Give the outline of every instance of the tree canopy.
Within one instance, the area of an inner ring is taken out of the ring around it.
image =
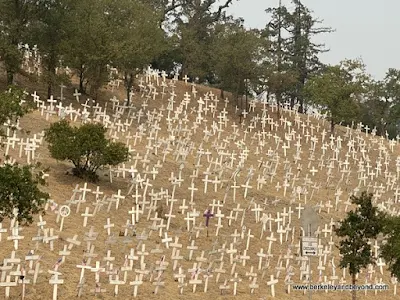
[[[322,42],[316,42],[316,38],[334,30],[326,25],[300,0],[293,0],[286,6],[279,1],[277,6],[265,8],[265,27],[258,29],[246,27],[243,20],[228,13],[228,8],[240,0],[119,0],[90,0],[84,1],[62,0],[0,0],[0,27],[0,61],[4,63],[9,85],[13,83],[14,74],[21,72],[21,65],[29,58],[23,56],[24,44],[36,45],[42,61],[38,73],[48,87],[48,98],[52,94],[55,86],[60,83],[68,83],[71,74],[79,76],[79,91],[88,93],[96,100],[99,89],[110,79],[111,70],[117,69],[114,75],[124,83],[128,103],[138,73],[150,65],[173,75],[188,76],[193,81],[204,83],[232,92],[236,98],[252,92],[266,93],[278,104],[278,115],[280,107],[287,104],[301,112],[316,106],[327,112],[333,133],[336,124],[348,124],[361,121],[370,127],[378,134],[392,138],[399,134],[400,104],[400,71],[390,68],[383,80],[371,80],[360,61],[347,60],[338,65],[327,65],[320,61],[320,54],[329,51]],[[66,65],[72,70],[70,75],[59,71]],[[364,79],[355,73],[356,69],[363,72]]]
[[[45,212],[43,207],[49,198],[48,194],[40,190],[38,186],[46,184],[43,178],[41,172],[35,173],[32,172],[31,166],[23,166],[6,164],[0,168],[0,203],[1,207],[0,214],[0,222],[5,218],[11,219],[15,217],[20,223],[25,224],[32,223],[34,215]],[[17,215],[15,216],[15,210],[17,210]]]
[[[308,80],[304,88],[304,94],[307,98],[310,104],[314,105],[327,113],[331,124],[331,133],[333,133],[335,125],[344,122],[351,122],[358,116],[360,107],[360,99],[364,91],[364,85],[366,78],[364,75],[364,66],[358,61],[343,61],[340,65],[332,66],[326,66],[320,73],[315,75]]]
[[[68,121],[64,120],[52,124],[45,134],[45,139],[49,144],[49,150],[52,157],[58,160],[68,160],[74,164],[73,174],[77,176],[91,181],[95,181],[99,178],[96,173],[99,168],[108,165],[114,166],[127,160],[129,155],[127,147],[122,143],[109,141],[105,136],[107,129],[100,124],[94,124],[90,123],[77,127],[71,126]]]
[[[351,196],[351,200],[354,205],[356,205],[356,209],[347,213],[347,217],[341,221],[339,226],[335,231],[340,240],[339,249],[341,255],[340,266],[342,268],[348,268],[349,272],[352,277],[352,285],[356,284],[356,276],[362,268],[366,268],[370,264],[375,262],[371,252],[371,247],[369,241],[376,238],[382,232],[384,224],[383,221],[387,217],[372,204],[372,199],[373,195],[363,191],[360,196]],[[355,300],[356,296],[356,290],[352,290],[352,298]]]
[[[33,107],[33,102],[26,100],[26,95],[24,91],[14,86],[10,86],[8,90],[0,93],[0,124],[4,124],[10,121],[10,124],[14,123],[23,116],[30,111]],[[5,135],[4,129],[0,128],[0,135]]]

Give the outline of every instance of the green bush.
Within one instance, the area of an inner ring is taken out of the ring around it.
[[[105,137],[107,129],[103,126],[99,124],[85,124],[79,127],[72,127],[67,120],[63,120],[52,124],[45,134],[45,139],[49,144],[49,150],[53,158],[61,161],[66,160],[71,161],[74,165],[73,174],[78,177],[91,181],[98,181],[97,171],[100,167],[108,165],[114,166],[119,164],[128,160],[129,153],[127,147],[122,143],[116,142],[112,142]]]
[[[14,217],[14,209],[18,209],[17,219],[20,223],[27,224],[32,223],[33,219],[33,215],[44,212],[43,206],[49,198],[50,196],[46,193],[39,190],[38,185],[44,185],[45,182],[41,173],[33,175],[30,166],[22,166],[6,164],[0,168],[0,223],[6,217],[10,219]]]
[[[23,90],[18,88],[14,86],[10,86],[9,89],[0,93],[0,126],[1,126],[9,120],[15,122],[33,109],[34,105],[33,101],[27,101],[26,96]],[[0,135],[4,136],[5,132],[2,127],[0,130]]]

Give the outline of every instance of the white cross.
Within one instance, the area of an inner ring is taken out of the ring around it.
[[[278,279],[274,279],[274,275],[270,275],[270,281],[267,282],[267,285],[270,286],[271,286],[271,293],[272,297],[275,297],[275,290],[274,285],[278,283]]]
[[[73,95],[76,99],[76,100],[79,104],[79,96],[81,96],[81,92],[80,94],[76,88],[75,91]]]
[[[57,300],[57,296],[58,286],[59,284],[63,284],[64,282],[64,280],[63,279],[59,279],[59,276],[62,274],[58,272],[54,272],[54,273],[50,280],[49,279],[49,283],[53,285],[53,300]]]

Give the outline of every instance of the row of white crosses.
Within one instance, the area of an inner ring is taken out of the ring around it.
[[[329,201],[327,205],[328,206],[326,206],[328,210],[328,214],[329,212],[329,211],[332,207],[330,203],[329,205]],[[314,175],[316,171],[313,167],[311,170],[313,175]],[[205,184],[205,191],[207,190],[206,183],[207,183],[207,179],[206,177]],[[193,189],[191,190],[194,190],[194,187],[192,186]],[[340,139],[339,142],[340,144]],[[336,158],[337,160],[337,155]],[[347,203],[346,206],[347,208]]]
[[[117,288],[119,285],[119,284],[123,284],[125,283],[116,279],[116,280],[113,281],[109,283],[117,285],[116,286],[114,293],[116,294],[118,293],[118,289]],[[166,245],[166,248],[169,248],[168,243],[172,241],[173,240],[166,235],[165,234],[165,239],[163,239],[163,243],[167,244]],[[275,284],[276,280],[276,279],[271,278],[271,281],[268,282],[272,285],[271,290],[271,291],[274,295],[274,288],[273,284]],[[90,190],[87,189],[86,184],[80,191],[83,193],[90,191]],[[179,245],[175,240],[175,243],[173,245],[171,242],[170,246],[174,248],[172,249],[175,249],[175,247],[179,247]],[[247,239],[247,245],[246,249],[250,248],[249,247],[249,239]],[[110,256],[110,252],[107,252],[107,259],[111,258]],[[218,203],[214,203],[209,206],[213,207],[217,205],[218,205]],[[232,251],[229,253],[233,253],[232,250],[234,250],[231,243],[230,251]],[[38,223],[38,226],[41,226],[45,225],[41,221],[39,225]],[[196,281],[192,281],[193,284],[199,283],[199,282],[195,280]],[[144,263],[143,256],[141,261],[142,265]],[[260,257],[261,259],[262,257],[260,254],[262,254],[262,249],[259,254]],[[271,241],[275,241],[271,238],[271,239],[266,239],[270,241],[271,244]],[[253,282],[252,285],[254,287],[257,285]],[[245,254],[244,256],[243,254],[242,259],[246,258]],[[271,254],[270,251],[271,250],[268,250],[268,254]],[[234,289],[234,293],[236,293],[236,287]],[[191,252],[193,248],[191,246],[190,250]],[[141,253],[144,253],[144,250],[142,249]],[[280,221],[279,220],[279,215],[278,217],[276,220]],[[326,262],[326,255],[324,259]],[[235,286],[236,286],[237,282],[237,281],[234,282],[236,283]],[[195,284],[194,286],[194,291],[195,289]],[[250,237],[250,233],[249,231],[249,235]],[[54,281],[55,283],[58,281]],[[107,219],[108,221],[110,220],[108,219]],[[192,254],[190,255],[189,253],[190,257]],[[327,227],[326,225],[325,228]],[[192,245],[193,247],[193,242]]]
[[[255,189],[261,191],[266,188],[267,183],[259,184],[259,190],[254,183],[258,175],[265,177],[265,181],[273,182],[280,167],[285,172],[286,182],[286,193],[297,191],[290,197],[300,216],[302,208],[301,202],[311,201],[312,195],[308,199],[304,195],[306,189],[312,189],[311,194],[318,189],[313,187],[313,180],[317,181],[316,171],[317,166],[311,163],[317,159],[310,156],[301,158],[301,151],[310,143],[311,150],[316,149],[316,143],[314,137],[305,135],[306,143],[293,133],[293,127],[286,120],[273,121],[269,115],[253,119],[248,126],[232,124],[233,134],[222,134],[229,124],[226,113],[220,113],[220,121],[213,124],[205,124],[207,102],[211,101],[211,109],[214,114],[218,105],[217,99],[210,93],[192,110],[186,105],[189,96],[181,102],[157,113],[151,112],[146,113],[145,126],[139,127],[140,143],[145,142],[146,152],[133,156],[128,166],[132,163],[132,187],[133,205],[129,204],[129,213],[126,217],[130,224],[140,226],[149,223],[151,232],[155,230],[162,239],[165,250],[175,252],[171,258],[172,262],[171,266],[176,268],[180,258],[185,253],[176,253],[179,249],[175,236],[168,234],[168,227],[182,219],[186,222],[191,239],[186,255],[193,257],[196,246],[193,242],[202,235],[202,213],[204,206],[199,208],[200,203],[195,203],[205,194],[212,194],[222,190],[227,191],[223,204],[216,201],[208,204],[213,215],[211,220],[209,226],[215,228],[214,232],[218,235],[221,229],[224,235],[229,231],[234,232],[231,237],[233,240],[229,247],[221,245],[216,251],[229,253],[229,263],[225,271],[231,275],[219,288],[222,292],[230,289],[232,283],[234,295],[240,282],[238,267],[246,267],[247,261],[256,259],[256,263],[260,266],[264,276],[266,260],[277,255],[274,249],[283,247],[289,241],[299,249],[293,237],[296,227],[288,220],[293,217],[294,212],[289,208],[272,217],[267,209],[275,204],[270,202],[251,201],[251,191]],[[161,165],[168,159],[182,162],[194,157],[195,169],[191,177],[183,176],[181,167],[172,177],[171,184],[167,191],[155,192],[157,173],[150,173],[154,169],[161,171]],[[318,167],[319,171],[328,169],[326,162],[329,158],[333,163],[333,168],[338,168],[342,161],[343,169],[350,168],[356,155],[350,151],[348,160],[340,161],[340,151],[344,151],[343,147],[339,149],[338,145],[327,144],[326,149],[321,148],[321,152],[326,151],[325,157],[320,160],[325,164]],[[71,200],[70,209],[72,214],[81,214],[83,226],[87,226],[89,218],[94,214],[89,207],[85,207],[82,212],[80,205],[87,202],[88,188],[86,184]],[[100,214],[102,205],[109,212],[126,208],[126,200],[121,200],[126,196],[117,191],[116,196],[97,198],[94,202],[96,214]],[[263,227],[269,246],[264,258],[262,250],[259,255],[247,253],[253,238],[250,228],[256,230],[254,226]],[[300,174],[296,174],[300,160],[295,158],[297,162],[294,167],[284,158],[292,153],[293,147],[297,148],[302,161],[309,158],[310,164],[315,167],[302,166],[303,170],[313,170],[305,179],[302,188],[298,190]],[[266,160],[260,161],[261,166],[246,168],[247,161],[251,158],[247,144],[257,144],[256,151],[251,155],[266,159],[260,155],[266,151],[266,145],[271,147],[267,152]],[[288,133],[285,144],[280,137],[267,132],[257,135],[256,127],[263,126],[262,122],[275,130],[280,127],[286,127]],[[122,138],[130,133],[130,124],[123,129],[118,131],[121,113],[108,126],[113,130],[116,138]],[[104,228],[96,228],[105,231],[109,238],[118,231],[115,218],[107,217],[104,223]],[[118,286],[127,283],[115,274],[109,283],[115,286],[113,294],[118,295]],[[273,297],[279,274],[271,274],[268,283]],[[154,211],[160,201],[166,202],[167,208],[163,216],[157,216]],[[187,187],[190,187],[191,199],[187,203],[179,198],[179,193]],[[198,272],[194,272],[194,276],[189,283],[195,293],[199,280]],[[153,281],[157,292],[159,287],[163,285],[163,273],[158,271],[159,276]],[[226,208],[234,202],[241,203],[243,198],[247,198],[246,205],[236,207],[236,211]],[[332,235],[329,225],[321,228],[321,235],[327,238]],[[138,287],[141,283],[140,273],[136,273],[133,286]],[[363,144],[362,139],[353,141],[357,147],[365,150],[367,146]],[[321,259],[327,260],[330,252],[321,244],[323,250]],[[163,156],[161,160],[150,159],[153,150]],[[196,135],[200,135],[204,146],[200,146],[193,143]],[[179,274],[179,290],[183,292],[184,284],[184,278]],[[123,177],[128,168],[121,166],[116,169]],[[168,139],[163,139],[160,128],[167,128]],[[382,163],[389,157],[387,152],[379,150],[382,154]],[[140,270],[147,261],[146,256],[141,256]],[[277,269],[281,274],[282,260],[278,259]],[[299,262],[304,272],[310,272],[303,262]],[[252,279],[252,290],[257,289],[257,280]],[[327,202],[319,206],[322,210],[321,206],[334,210]],[[190,127],[191,116],[195,117],[195,126]],[[106,261],[110,262],[112,252],[107,252]],[[132,113],[136,118],[138,125],[142,116]],[[338,187],[336,198],[340,200],[342,195]],[[202,124],[209,127],[203,133],[200,129]],[[60,221],[71,216],[65,216],[58,214]],[[110,120],[103,115],[98,120],[103,121]],[[306,124],[312,126],[306,122],[299,123],[295,121],[295,126]],[[300,146],[293,146],[293,136]],[[222,271],[223,267],[213,270],[218,274],[224,274],[215,271]],[[203,253],[199,258],[198,264],[203,262]],[[53,283],[57,286],[59,278],[54,278]],[[154,92],[154,86],[144,93]],[[146,253],[145,249],[139,248],[140,254]],[[209,288],[204,278],[204,290]],[[256,225],[247,220],[248,218],[256,221]],[[115,105],[115,112],[122,108]],[[294,258],[288,258],[289,266]],[[147,106],[143,106],[141,111],[145,112]],[[227,149],[238,149],[236,153]],[[366,153],[360,152],[365,155],[365,160],[368,164]],[[248,225],[249,230],[241,230]],[[379,148],[384,144],[378,141]],[[204,186],[201,186],[202,179],[204,179]],[[382,189],[376,185],[375,190]],[[142,239],[141,248],[145,245]],[[327,155],[332,150],[332,156]],[[236,191],[236,197],[231,197]],[[254,273],[250,268],[248,273]],[[167,218],[164,225],[164,219],[159,217]],[[241,243],[241,250],[237,246]],[[198,269],[198,265],[191,269]],[[201,177],[204,169],[204,178]],[[207,188],[208,183],[212,188]],[[76,205],[76,210],[71,206]],[[71,226],[67,221],[66,226]],[[272,226],[273,221],[277,226]],[[164,127],[164,121],[168,126]],[[332,144],[336,140],[332,138]],[[127,108],[122,107],[125,112]]]
[[[29,164],[36,161],[38,155],[36,154],[38,150],[42,144],[44,135],[42,131],[40,134],[34,134],[32,138],[18,138],[17,134],[15,131],[13,135],[6,138],[5,145],[5,150],[4,155],[9,156],[14,148],[18,152],[18,157],[21,159],[24,154],[26,157],[26,163]]]

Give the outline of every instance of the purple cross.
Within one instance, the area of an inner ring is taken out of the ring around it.
[[[208,227],[209,223],[209,219],[212,217],[214,217],[214,214],[212,214],[210,209],[209,209],[205,211],[203,215],[206,219],[206,227]]]

